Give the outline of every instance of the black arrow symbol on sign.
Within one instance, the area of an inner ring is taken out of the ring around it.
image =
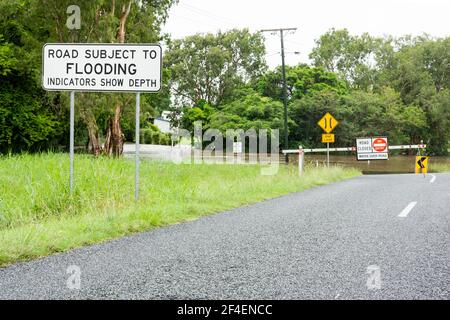
[[[326,131],[328,128],[328,123],[329,125],[330,130],[332,127],[332,118],[324,118],[324,127]],[[328,120],[330,121],[327,121]]]
[[[426,157],[420,157],[422,158],[418,160],[417,164],[419,165],[421,169],[425,168],[425,165],[424,167],[423,163],[426,159]]]

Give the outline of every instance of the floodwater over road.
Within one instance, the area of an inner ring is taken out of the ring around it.
[[[336,153],[330,153],[330,165],[336,165],[357,168],[366,174],[385,173],[413,173],[415,168],[415,155],[406,155],[390,154],[388,160],[356,161],[356,153],[350,153],[337,155]],[[193,154],[190,146],[184,146],[177,147],[154,145],[140,145],[141,159],[173,161],[173,157],[178,155],[180,159],[187,160],[192,159]],[[317,154],[307,153],[305,156],[305,161],[307,165],[320,166],[326,165],[326,153]],[[433,167],[440,165],[445,165],[450,168],[450,157],[431,157],[429,161],[429,172],[433,172]],[[219,162],[224,163],[228,161],[230,156],[203,155],[202,160],[205,162],[211,162],[215,163]],[[134,157],[134,144],[124,144],[124,155],[127,157]],[[289,154],[289,163],[293,165],[298,165],[298,154]],[[243,163],[249,163],[250,154],[241,155]],[[279,154],[278,161],[284,164],[284,155]],[[252,159],[256,159],[263,154],[252,154]],[[267,161],[270,155],[264,154],[263,157]],[[231,155],[231,161],[236,160],[236,156]]]
[[[354,167],[368,174],[373,173],[413,173],[415,168],[415,156],[395,155],[390,155],[388,160],[382,160],[360,161],[356,160],[356,155],[334,155],[330,154],[330,165],[338,165],[348,167]],[[306,154],[305,159],[307,164],[323,166],[326,165],[326,154]],[[433,165],[440,164],[445,164],[450,166],[450,157],[431,157],[429,161],[430,171],[433,171]],[[293,161],[297,162],[297,155],[289,158]]]

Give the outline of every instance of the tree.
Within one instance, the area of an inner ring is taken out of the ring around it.
[[[448,155],[449,149],[450,123],[450,89],[445,89],[433,95],[428,99],[423,101],[423,108],[425,109],[428,125],[428,133],[426,141],[430,147],[426,148],[436,155]]]
[[[13,152],[18,152],[22,150],[39,150],[49,146],[50,142],[59,134],[58,126],[58,122],[54,116],[50,111],[45,97],[33,78],[32,74],[21,68],[20,57],[16,57],[19,51],[15,52],[14,46],[8,43],[0,43],[0,153]],[[0,34],[0,41],[3,39]]]
[[[247,82],[260,76],[266,68],[264,60],[264,40],[259,33],[252,34],[247,30],[235,30],[213,34],[199,34],[182,39],[170,41],[165,58],[165,65],[170,71],[170,88],[178,99],[177,103],[181,105],[193,105],[202,99],[214,107],[231,100],[235,90]]]
[[[224,138],[224,145],[228,130],[242,130],[242,133],[249,134],[248,138],[242,140],[245,149],[249,150],[252,138],[250,136],[255,137],[254,134],[258,135],[262,129],[266,129],[268,133],[272,134],[272,130],[276,129],[280,130],[280,134],[283,134],[283,104],[276,100],[262,96],[250,88],[242,88],[235,93],[235,99],[225,104],[221,105],[219,109],[212,113],[208,118],[208,124],[207,128],[216,129],[220,131]]]
[[[403,100],[407,103],[412,103],[426,91],[438,93],[437,92],[450,88],[450,38],[442,39],[432,39],[426,36],[413,38],[399,39],[399,49],[395,56],[394,62],[391,68],[385,70],[386,76],[386,81],[391,82],[393,87],[397,89],[401,94]]]
[[[249,88],[244,88],[236,92],[236,98],[232,101],[221,106],[219,110],[213,113],[209,118],[209,128],[217,129],[221,132],[224,138],[224,145],[228,130],[239,130],[249,137],[242,140],[245,150],[252,150],[252,137],[256,138],[261,132],[261,130],[266,130],[271,136],[275,128],[280,131],[280,135],[284,135],[283,114],[283,104],[276,100],[263,96]]]
[[[336,74],[331,72],[326,71],[321,67],[311,67],[305,64],[300,64],[296,66],[286,66],[286,80],[288,95],[288,100],[299,99],[305,95],[309,94],[316,91],[327,90],[335,91],[336,93],[341,94],[347,92],[347,88],[345,82],[339,80]],[[277,67],[274,71],[269,71],[252,84],[254,89],[261,94],[283,102],[283,93],[281,67]]]
[[[34,151],[45,149],[49,146],[53,138],[59,134],[58,122],[41,101],[45,99],[39,92],[38,88],[32,88],[32,84],[26,89],[14,90],[6,81],[0,80],[0,153],[14,152],[18,152],[23,150]]]
[[[43,42],[80,42],[123,43],[127,42],[138,43],[146,43],[159,42],[161,38],[161,25],[165,22],[169,8],[178,0],[82,0],[77,2],[81,12],[82,21],[80,29],[69,30],[65,25],[67,17],[66,9],[72,2],[68,0],[44,0],[40,1],[24,0],[29,8],[25,24],[29,30],[29,43],[34,45],[36,60],[40,59],[40,53]],[[109,108],[110,115],[106,125],[106,138],[104,152],[109,155],[120,156],[123,150],[124,136],[121,126],[121,120],[125,106],[131,104],[135,99],[129,94],[113,94],[107,104],[102,105]],[[86,123],[90,144],[95,154],[99,154],[100,146],[98,139],[98,126],[96,122],[100,109],[92,106],[101,103],[96,95],[78,94],[77,102],[81,110],[81,118]],[[93,104],[89,99],[94,99]]]
[[[327,111],[331,113],[341,122],[334,132],[337,138],[336,146],[353,146],[356,138],[367,136],[388,136],[392,144],[406,144],[419,143],[425,132],[427,125],[426,116],[422,109],[412,105],[407,106],[403,103],[399,94],[391,88],[385,87],[379,93],[360,91],[355,91],[339,96],[335,91],[318,91],[292,102],[290,106],[290,117],[295,125],[290,130],[293,134],[293,139],[306,147],[316,147],[321,145],[321,130],[316,123]]]
[[[392,144],[407,144],[420,143],[420,138],[427,124],[425,115],[423,111],[415,106],[411,105],[409,106],[405,105],[401,99],[400,94],[391,88],[385,87],[378,93],[369,93],[361,91],[354,92],[352,95],[345,96],[343,103],[345,106],[345,116],[349,121],[353,127],[352,134],[349,138],[354,139],[359,136],[372,136],[383,135],[388,136]]]
[[[9,75],[17,66],[19,61],[17,59],[14,55],[12,45],[8,43],[4,43],[3,37],[0,33],[0,76],[4,77]]]
[[[16,15],[22,8],[13,1],[5,1],[0,4],[0,10],[3,14],[0,18],[0,153],[13,152],[19,152],[23,150],[33,151],[48,148],[61,134],[61,125],[50,108],[50,103],[35,80],[36,74],[32,64],[33,54],[23,45],[26,35],[19,20]]]
[[[448,154],[450,127],[450,115],[448,111],[448,92],[450,88],[450,38],[440,39],[434,39],[426,35],[417,37],[405,37],[397,40],[398,50],[391,68],[384,70],[384,78],[399,92],[402,99],[405,104],[414,106],[421,109],[425,113],[428,129],[420,135],[428,145],[428,149],[435,154],[440,155],[444,155]]]
[[[343,119],[341,105],[342,107],[342,100],[336,92],[331,90],[323,90],[321,91],[316,91],[304,96],[300,99],[296,99],[291,102],[289,106],[289,117],[292,121],[289,127],[290,137],[290,146],[295,147],[301,145],[306,148],[320,146],[320,136],[322,132],[317,123],[320,118],[327,112],[329,112],[342,123]],[[341,135],[337,135],[340,139],[336,142],[341,144]]]
[[[450,38],[434,39],[427,35],[417,37],[407,36],[396,39],[390,37],[380,38],[375,38],[365,34],[358,36],[351,36],[347,30],[333,30],[321,36],[310,56],[316,66],[321,66],[330,71],[337,72],[342,79],[346,79],[354,91],[348,97],[347,101],[362,108],[364,103],[371,101],[379,106],[383,105],[382,100],[388,97],[393,97],[392,89],[397,92],[402,104],[402,114],[396,118],[396,114],[389,114],[393,107],[383,107],[388,113],[378,113],[382,110],[372,105],[367,107],[363,121],[384,115],[385,119],[391,118],[397,121],[391,125],[402,129],[396,133],[391,130],[387,130],[395,137],[395,141],[418,142],[423,139],[429,146],[429,150],[436,154],[443,155],[448,153],[449,115],[447,111],[445,99],[450,82]],[[368,92],[377,93],[372,97],[361,92]],[[363,100],[357,101],[349,98],[357,97]],[[390,92],[386,91],[386,87],[392,88]],[[381,129],[384,123],[379,123]],[[398,104],[397,98],[394,104]]]
[[[192,107],[185,107],[183,111],[183,115],[181,119],[181,125],[183,128],[192,132],[194,129],[194,123],[198,121],[202,121],[203,128],[207,128],[209,124],[208,124],[210,116],[213,114],[214,110],[206,101],[200,100]]]
[[[359,36],[350,35],[347,29],[338,30],[332,29],[316,40],[316,45],[310,54],[310,58],[315,66],[321,67],[330,72],[334,72],[338,74],[340,78],[346,80],[354,89],[367,90],[371,89],[377,84],[378,70],[383,65],[388,65],[393,53],[393,49],[391,43],[392,39],[375,38],[366,33]]]

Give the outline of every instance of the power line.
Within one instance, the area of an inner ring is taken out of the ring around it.
[[[294,41],[289,39],[285,39],[285,41],[290,43],[295,44],[299,46],[302,46],[305,45],[299,42]]]
[[[186,9],[190,10],[190,11],[195,13],[215,20],[219,19],[223,21],[224,22],[226,22],[231,25],[235,25],[238,23],[237,22],[232,20],[216,14],[206,10],[190,5],[184,3],[180,3],[180,6],[184,7]]]
[[[193,19],[190,17],[185,16],[176,14],[172,14],[172,17],[177,18],[184,19],[194,23],[201,26],[207,25],[211,27],[213,27],[217,30],[218,30],[222,29],[217,25],[210,22],[197,20]]]
[[[266,53],[265,56],[268,57],[269,57],[280,54],[280,52],[276,52],[274,53]]]

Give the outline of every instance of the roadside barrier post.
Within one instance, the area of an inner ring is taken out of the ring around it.
[[[302,147],[303,146],[299,146],[299,156],[298,161],[299,171],[299,175],[300,177],[303,173],[304,161],[304,151]]]

